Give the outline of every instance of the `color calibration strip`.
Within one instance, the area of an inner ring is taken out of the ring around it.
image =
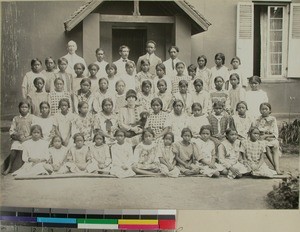
[[[6,207],[1,207],[0,221],[2,225],[16,225],[36,227],[68,228],[89,229],[134,230],[176,230],[176,210],[92,210],[70,209],[28,208]]]

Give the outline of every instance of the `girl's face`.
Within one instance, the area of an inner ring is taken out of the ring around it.
[[[271,111],[269,107],[265,105],[262,105],[260,108],[260,112],[263,117],[266,117],[270,115]]]
[[[258,129],[254,129],[254,131],[253,129],[250,135],[250,140],[254,142],[258,140],[260,136],[260,133]]]
[[[203,87],[204,86],[200,83],[196,83],[198,84],[194,85],[195,91],[198,93],[202,91]]]
[[[152,103],[154,104],[151,105],[151,107],[153,110],[153,111],[155,114],[160,112],[162,108],[160,104],[156,101]]]
[[[49,60],[45,63],[47,71],[51,72],[55,67],[55,64],[53,60],[51,59],[47,59]]]
[[[124,94],[125,88],[125,83],[123,82],[119,82],[116,87],[116,90],[119,95],[120,95]]]
[[[67,113],[69,108],[69,106],[67,102],[63,101],[62,101],[60,105],[61,112],[63,113]]]
[[[29,112],[29,106],[26,104],[22,104],[19,109],[19,111],[22,116],[26,116]]]
[[[236,59],[234,59],[231,64],[233,68],[233,69],[237,69],[240,64],[238,60]]]
[[[111,102],[107,101],[106,101],[103,106],[103,112],[110,114],[112,112],[113,106]]]
[[[129,65],[126,67],[126,71],[128,75],[133,75],[134,71],[134,66],[130,64],[131,65]]]
[[[252,91],[257,91],[259,86],[259,83],[256,81],[252,81],[249,83]]]
[[[223,64],[222,63],[222,59],[219,57],[218,56],[215,60],[215,63],[217,67],[221,67]]]
[[[217,78],[215,81],[215,87],[217,90],[221,90],[223,87],[224,82],[221,78]]]
[[[234,143],[237,138],[237,132],[235,131],[231,131],[231,133],[230,131],[228,135],[226,135],[226,139],[227,138],[229,142]]]
[[[197,64],[198,62],[199,68],[204,68],[205,66],[205,59],[201,57],[198,61]]]
[[[239,116],[240,114],[242,116],[246,114],[247,109],[245,105],[241,103],[237,106],[237,111]]]
[[[60,92],[62,92],[64,87],[64,83],[60,80],[57,80],[55,83],[55,91]]]
[[[32,66],[32,71],[35,73],[39,73],[42,67],[41,63],[37,61],[36,60]]]
[[[102,82],[99,83],[99,87],[100,91],[104,91],[108,89],[108,84],[107,80],[104,79],[100,81]]]
[[[87,104],[83,104],[80,109],[80,113],[84,115],[86,115],[88,113],[89,109],[89,105]]]
[[[185,68],[183,64],[179,64],[179,66],[178,64],[176,68],[177,74],[178,75],[180,75],[178,76],[183,75],[184,71]]]
[[[230,82],[233,87],[236,87],[239,83],[239,81],[237,77],[236,76],[232,76],[230,79]]]
[[[193,107],[192,112],[194,116],[194,117],[201,116],[202,112],[202,108],[200,106],[196,105],[197,106]]]
[[[80,148],[79,149],[83,147],[84,143],[84,140],[82,136],[78,136],[75,138],[75,142],[76,148]]]
[[[168,134],[164,137],[163,141],[164,139],[164,145],[166,146],[170,146],[172,143],[172,136],[169,134]]]
[[[115,75],[115,69],[112,67],[108,68],[106,71],[108,76],[111,77]]]
[[[81,76],[82,75],[84,71],[82,66],[80,65],[76,65],[74,68],[74,70],[77,76]]]
[[[102,136],[99,135],[95,137],[95,144],[96,146],[100,146],[105,143],[104,142],[104,141]]]
[[[177,115],[181,115],[183,107],[182,103],[181,102],[177,102],[174,107],[174,113]]]
[[[91,76],[95,76],[97,74],[98,70],[95,66],[92,66],[89,70]]]
[[[153,136],[150,132],[146,131],[144,134],[143,139],[145,144],[149,144],[148,145],[152,143],[153,137]]]
[[[213,110],[216,116],[217,115],[221,115],[221,114],[223,111],[223,107],[219,106],[217,106],[213,108]]]
[[[183,84],[179,85],[179,92],[182,94],[186,94],[187,92],[188,86],[186,84]]]
[[[150,67],[149,63],[146,62],[141,65],[141,70],[144,72],[148,72]]]
[[[116,137],[117,143],[119,144],[123,144],[124,142],[125,137],[124,133],[120,132],[118,132],[115,137]]]
[[[32,136],[32,140],[36,141],[40,139],[41,139],[41,131],[40,130],[36,128],[36,129],[33,130],[31,134]]]
[[[62,145],[62,142],[60,138],[59,137],[55,137],[53,140],[53,147],[57,149],[60,149]]]
[[[196,70],[189,70],[188,73],[189,76],[194,77],[196,76]]]
[[[200,135],[202,140],[206,142],[207,140],[208,142],[208,138],[209,140],[211,133],[210,135],[210,130],[206,129],[202,130],[202,131]]]
[[[41,116],[46,118],[47,117],[49,116],[50,110],[49,106],[46,104],[42,104],[40,108]]]
[[[144,84],[142,88],[142,92],[145,94],[149,94],[151,90],[151,86],[148,84]]]
[[[83,93],[87,93],[90,89],[91,86],[90,85],[88,82],[84,82],[80,85],[81,87],[81,89]]]
[[[42,90],[44,86],[44,82],[40,79],[39,79],[35,82],[35,86],[37,90],[38,91],[42,91]]]
[[[65,71],[68,65],[66,62],[62,61],[59,65],[58,63],[58,67],[60,71]]]
[[[182,136],[183,140],[186,142],[190,142],[192,137],[190,132],[186,131],[188,132],[185,132]]]
[[[157,85],[158,89],[160,93],[165,93],[165,92],[167,89],[167,87],[165,83],[163,82],[159,82]]]
[[[164,74],[164,70],[158,67],[156,70],[156,72],[157,76],[161,78],[162,77],[163,77],[165,73]]]
[[[129,97],[128,97],[126,101],[127,101],[128,105],[134,106],[136,102],[136,98],[132,96],[131,96]]]

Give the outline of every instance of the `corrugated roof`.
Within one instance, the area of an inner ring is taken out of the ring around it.
[[[89,0],[78,9],[64,22],[65,30],[66,31],[70,31],[77,25],[87,16],[94,10],[102,3],[106,0]],[[173,1],[196,23],[199,28],[198,27],[197,33],[208,29],[208,28],[211,24],[193,5],[188,2],[189,1],[183,0],[185,1]]]

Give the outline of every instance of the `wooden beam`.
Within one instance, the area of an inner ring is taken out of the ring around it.
[[[100,22],[116,22],[135,23],[164,23],[171,24],[175,23],[175,20],[173,16],[141,16],[123,15],[100,15]]]

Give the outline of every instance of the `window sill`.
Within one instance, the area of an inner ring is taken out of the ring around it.
[[[299,82],[299,78],[293,78],[277,77],[273,77],[271,78],[262,78],[262,83],[276,83],[280,82],[287,83],[295,82]]]

